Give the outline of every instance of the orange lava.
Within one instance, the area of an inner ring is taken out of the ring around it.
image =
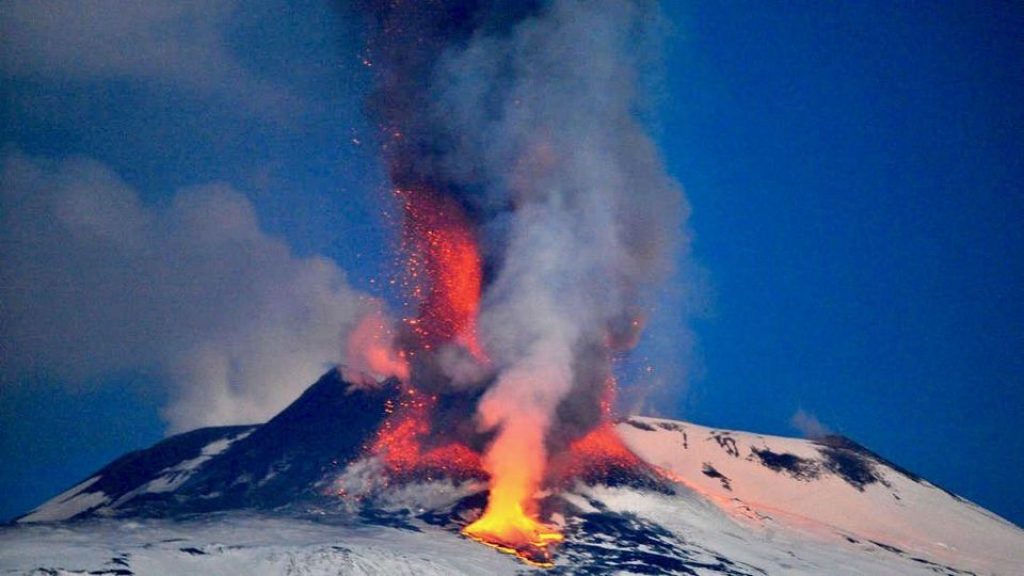
[[[647,469],[647,465],[625,445],[616,431],[612,413],[617,391],[617,383],[613,377],[608,377],[600,402],[601,419],[600,423],[583,436],[574,440],[565,451],[553,458],[549,465],[549,477],[554,485],[561,485],[576,478],[602,478],[618,470],[631,470],[635,471]]]
[[[553,566],[551,547],[563,541],[564,537],[558,530],[540,522],[524,510],[521,503],[523,499],[517,494],[507,494],[492,488],[486,510],[480,518],[463,529],[463,534],[475,540],[504,552],[514,554],[524,561],[535,566],[546,567]]]
[[[617,434],[614,424],[610,421],[605,421],[582,437],[572,442],[567,449],[552,458],[548,465],[548,482],[552,487],[561,488],[567,487],[577,480],[588,482],[606,482],[617,477],[631,477],[636,478],[640,475],[660,476],[657,470],[645,463],[626,446]]]
[[[581,460],[593,464],[615,464],[625,467],[635,468],[643,465],[641,459],[627,448],[616,432],[614,426],[611,422],[605,422],[571,444],[568,452]]]
[[[389,470],[396,471],[412,470],[419,463],[421,442],[429,432],[429,412],[435,400],[407,386],[398,402],[388,400],[385,406],[385,420],[369,449],[370,453],[380,456]]]
[[[400,399],[387,405],[387,417],[368,451],[381,457],[391,476],[431,480],[434,476],[458,479],[489,477],[489,500],[481,517],[464,528],[462,534],[537,566],[552,567],[553,550],[564,538],[559,529],[541,521],[536,493],[546,481],[558,485],[576,478],[604,478],[623,470],[647,469],[621,441],[612,426],[611,412],[616,386],[610,377],[600,404],[600,424],[549,461],[546,452],[546,424],[520,415],[505,421],[485,457],[457,442],[438,445],[431,429],[431,419],[438,398],[412,387],[408,378]],[[483,264],[472,223],[459,203],[426,187],[395,190],[403,209],[403,246],[406,257],[406,289],[417,306],[415,317],[403,319],[405,330],[398,359],[401,366],[415,370],[417,354],[430,354],[448,343],[459,344],[481,364],[488,361],[476,334],[483,279]],[[368,363],[397,371],[391,357],[370,355]],[[370,340],[377,335],[369,326],[366,331]]]
[[[430,481],[435,476],[462,479],[484,476],[481,460],[478,454],[465,445],[453,442],[427,449],[423,449],[430,436],[430,415],[437,399],[407,386],[398,402],[388,401],[385,407],[386,419],[367,451],[380,457],[390,473],[396,477],[415,476]]]
[[[426,480],[432,480],[432,472],[436,471],[441,475],[454,479],[459,479],[473,477],[484,477],[483,469],[480,456],[464,444],[456,443],[450,443],[429,450],[422,455],[419,466],[421,470],[427,471]]]
[[[541,523],[532,510],[536,507],[534,497],[536,478],[530,476],[528,458],[509,466],[492,466],[491,488],[487,506],[481,518],[466,527],[462,532],[469,537],[505,552],[514,554],[527,563],[543,567],[552,567],[553,548],[565,539],[557,528]],[[631,471],[645,470],[649,467],[625,445],[618,435],[611,419],[611,409],[615,393],[615,381],[609,379],[601,404],[602,422],[588,433],[572,442],[567,449],[546,463],[549,480],[556,486],[574,479],[588,477],[603,478],[618,470]]]
[[[461,344],[478,362],[487,362],[477,337],[476,324],[482,287],[482,263],[473,229],[461,206],[452,199],[422,188],[394,190],[403,207],[403,247],[406,257],[406,277],[404,285],[417,308],[415,317],[402,319],[406,329],[397,358],[374,345],[363,345],[361,349],[367,365],[380,371],[385,368],[398,375],[404,383],[401,398],[387,404],[385,421],[367,451],[380,457],[391,474],[398,477],[415,475],[429,480],[434,474],[456,478],[482,477],[484,473],[479,455],[464,444],[453,443],[431,446],[431,416],[438,398],[410,386],[410,361],[418,354],[428,354],[448,343]],[[361,337],[360,344],[382,340],[376,324],[370,323],[356,331]]]
[[[404,221],[404,242],[407,255],[407,274],[413,297],[419,304],[417,317],[404,320],[415,338],[415,349],[430,350],[445,343],[454,341],[462,345],[481,362],[486,358],[477,338],[476,324],[482,288],[482,262],[471,226],[462,208],[453,200],[426,189],[396,190],[396,195],[403,201]]]

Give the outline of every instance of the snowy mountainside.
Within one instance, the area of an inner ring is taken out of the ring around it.
[[[1024,531],[1004,519],[889,462],[846,438],[835,436],[806,440],[713,429],[677,421],[632,417],[617,428],[628,447],[646,461],[669,472],[676,479],[732,515],[762,529],[783,527],[823,538],[890,549],[906,556],[934,560],[953,565],[966,562],[984,572],[1019,573],[1024,566]]]
[[[202,429],[166,439],[151,448],[127,454],[0,531],[0,574],[184,574],[207,573],[287,574],[515,574],[534,570],[505,555],[462,538],[458,530],[478,514],[486,500],[486,485],[478,479],[425,478],[399,483],[378,483],[374,493],[356,500],[338,497],[338,485],[352,479],[380,477],[373,460],[364,457],[363,448],[385,416],[385,403],[398,392],[394,381],[371,387],[360,377],[333,369],[276,417],[263,425]],[[1024,530],[899,468],[844,437],[829,437],[813,441],[713,429],[677,421],[636,417],[619,422],[616,430],[626,445],[661,474],[656,482],[643,476],[580,483],[543,499],[547,519],[561,526],[567,540],[556,551],[554,574],[1024,574]]]

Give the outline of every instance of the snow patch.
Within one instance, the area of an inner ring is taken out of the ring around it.
[[[162,470],[157,478],[151,481],[144,486],[140,493],[156,493],[169,492],[175,490],[179,487],[206,462],[225,451],[235,442],[249,435],[251,430],[234,437],[219,439],[205,446],[197,457],[183,461],[176,465]]]
[[[664,470],[703,500],[713,504],[733,522],[764,534],[797,533],[803,538],[846,543],[845,534],[860,542],[876,542],[892,548],[873,547],[872,554],[894,554],[927,559],[949,566],[967,566],[985,573],[1024,573],[1024,531],[982,509],[959,500],[925,482],[904,475],[869,454],[852,449],[828,447],[808,440],[712,429],[668,420],[640,417],[623,422],[616,427],[625,444],[645,461]],[[621,509],[654,515],[660,523],[672,520],[646,508],[655,497],[627,495],[605,495]],[[724,484],[718,476],[730,479]],[[708,466],[716,473],[705,472]]]
[[[20,523],[55,522],[66,520],[84,512],[98,507],[110,501],[107,495],[101,491],[91,492],[84,492],[91,486],[100,480],[101,476],[94,476],[84,481],[45,503],[17,521]]]
[[[226,451],[232,444],[243,439],[251,434],[255,430],[249,430],[235,436],[219,439],[208,444],[202,448],[199,455],[164,469],[159,472],[156,478],[124,494],[101,512],[109,513],[141,494],[152,493],[163,493],[172,492],[181,486],[198,470],[207,462]]]
[[[380,527],[344,526],[270,516],[234,514],[185,522],[150,520],[125,531],[123,521],[102,520],[67,526],[34,525],[12,529],[0,528],[0,574],[110,574],[112,558],[124,559],[120,567],[139,576],[178,574],[245,574],[250,576],[293,575],[318,576],[386,574],[436,576],[486,574],[494,576],[519,574],[523,566],[511,557],[442,530],[432,530],[426,538],[424,533]]]

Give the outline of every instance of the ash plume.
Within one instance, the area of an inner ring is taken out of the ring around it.
[[[484,275],[477,333],[490,361],[485,368],[470,354],[437,353],[435,365],[451,385],[485,387],[477,413],[483,429],[498,431],[489,455],[492,469],[506,449],[540,459],[597,424],[614,356],[635,344],[653,287],[672,272],[673,261],[684,241],[683,227],[688,210],[680,188],[668,174],[640,116],[645,68],[652,60],[652,40],[663,26],[656,3],[626,0],[552,0],[548,1],[444,0],[427,2],[368,0],[356,3],[369,25],[366,59],[377,81],[368,106],[379,123],[382,149],[396,190],[427,190],[458,202],[469,219],[481,249]],[[414,381],[429,372],[414,365]]]
[[[253,206],[240,192],[220,183],[181,189],[168,207],[147,205],[138,192],[108,167],[90,158],[46,159],[6,150],[0,154],[0,385],[48,376],[82,387],[109,375],[141,371],[154,375],[154,385],[165,386],[169,402],[163,414],[172,432],[204,426],[260,422],[272,417],[301,394],[303,383],[314,380],[327,366],[342,362],[369,370],[388,363],[380,350],[387,344],[374,328],[383,322],[379,304],[350,286],[343,270],[325,257],[299,258],[282,239],[267,234],[260,226]]]

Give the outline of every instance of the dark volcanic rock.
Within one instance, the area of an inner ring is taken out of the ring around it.
[[[751,451],[760,461],[763,465],[777,472],[783,472],[798,480],[808,481],[817,478],[820,473],[818,465],[814,460],[807,459],[788,453],[776,453],[767,448],[761,449],[751,446]]]
[[[106,505],[82,511],[75,520],[98,514],[121,516],[167,516],[244,508],[269,509],[317,498],[326,481],[357,457],[384,417],[386,402],[398,395],[398,381],[389,380],[376,387],[355,386],[345,381],[339,369],[331,369],[286,409],[263,425],[204,428],[171,437],[149,448],[126,454],[89,477],[99,478],[79,494],[102,492],[107,498]],[[227,449],[192,469],[182,464],[201,457],[204,448],[217,441],[233,441]],[[174,489],[152,488],[160,484]]]
[[[385,415],[385,402],[398,396],[398,381],[388,381],[379,387],[371,388],[353,386],[342,380],[339,370],[332,370],[326,374],[289,407],[245,438],[237,442],[221,457],[198,472],[181,493],[198,496],[197,507],[202,510],[226,508],[270,508],[317,496],[314,489],[328,472],[342,470],[346,464],[359,456],[370,435],[376,431]],[[222,494],[214,499],[208,496],[217,493]]]
[[[829,435],[814,441],[820,446],[819,450],[824,458],[824,462],[827,469],[840,477],[848,483],[862,491],[866,485],[876,482],[886,483],[881,475],[876,470],[876,464],[882,464],[919,483],[924,480],[918,476],[885,459],[850,439],[839,435]]]
[[[81,493],[83,494],[101,492],[114,500],[140,487],[159,476],[167,469],[188,460],[199,457],[204,447],[219,440],[226,440],[254,430],[255,426],[229,426],[197,429],[168,438],[147,449],[131,452],[117,459],[90,477],[99,476],[98,480]]]
[[[704,462],[702,469],[702,473],[706,476],[719,479],[720,482],[724,489],[731,491],[732,490],[731,486],[730,479],[717,470],[709,462]]]

